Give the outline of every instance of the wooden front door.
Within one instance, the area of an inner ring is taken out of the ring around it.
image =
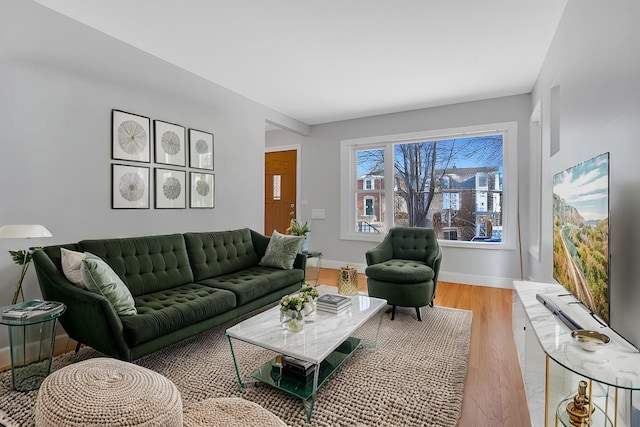
[[[290,150],[265,153],[265,226],[264,233],[270,236],[274,229],[281,233],[285,233],[285,231],[288,227],[291,219],[296,218],[296,174],[297,150]]]

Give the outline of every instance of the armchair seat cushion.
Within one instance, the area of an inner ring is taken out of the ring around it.
[[[411,260],[399,259],[391,259],[381,263],[368,266],[365,271],[366,276],[374,280],[398,283],[413,283],[428,282],[433,280],[435,274],[434,270],[423,262]]]

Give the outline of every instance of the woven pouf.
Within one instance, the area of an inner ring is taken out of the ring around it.
[[[184,410],[184,427],[286,427],[286,424],[275,415],[257,404],[240,398],[209,398],[197,403],[185,405]]]
[[[35,410],[35,426],[155,426],[183,426],[182,401],[179,391],[173,383],[162,375],[140,366],[110,358],[95,358],[69,365],[50,374],[43,382],[39,390]]]

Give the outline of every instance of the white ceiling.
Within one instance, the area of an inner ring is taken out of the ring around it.
[[[308,124],[314,124],[530,92],[540,69],[566,4],[566,0],[268,0],[37,0],[37,2],[275,110]]]

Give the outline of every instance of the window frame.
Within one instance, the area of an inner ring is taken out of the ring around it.
[[[353,222],[356,217],[356,207],[354,201],[357,188],[357,151],[366,150],[383,149],[385,158],[384,167],[384,178],[386,182],[394,182],[393,173],[393,153],[395,144],[479,136],[490,134],[503,134],[503,178],[502,195],[503,236],[507,236],[500,242],[477,242],[439,239],[440,246],[453,247],[504,250],[517,250],[518,184],[518,163],[517,159],[518,129],[516,121],[469,126],[388,135],[340,140],[341,169],[340,178],[340,240],[347,240],[381,242],[386,235],[386,230],[393,226],[394,209],[393,186],[385,185],[384,208],[386,213],[384,219],[385,231],[378,234],[356,232]]]

